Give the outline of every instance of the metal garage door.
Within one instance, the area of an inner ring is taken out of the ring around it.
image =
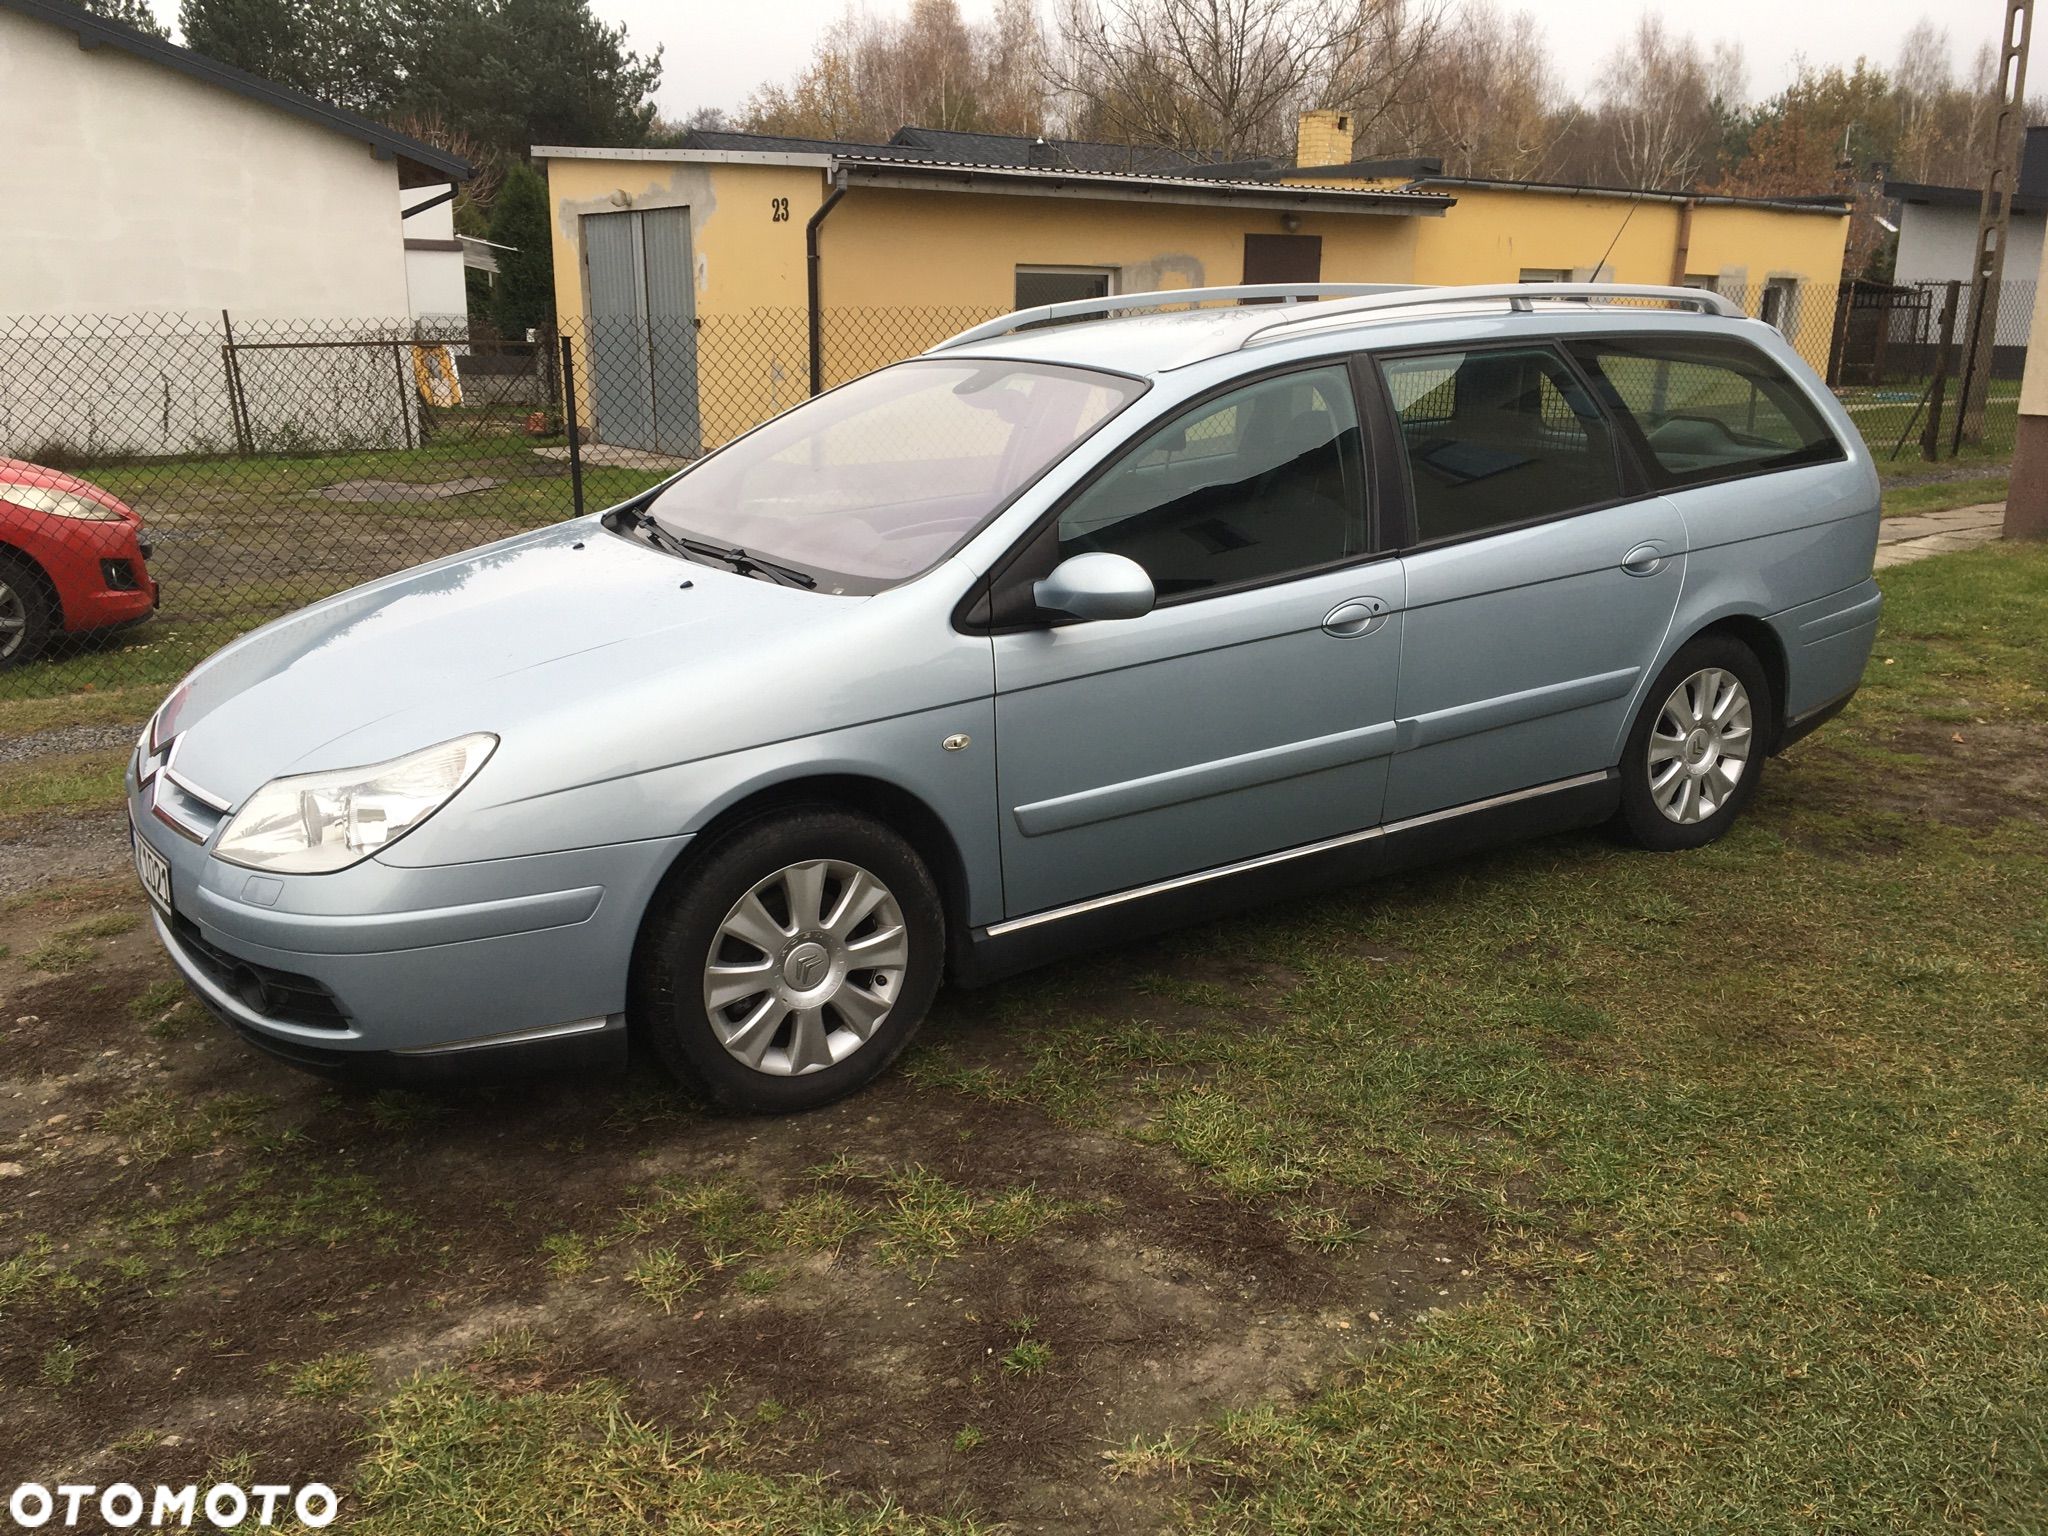
[[[595,435],[598,441],[689,458],[699,454],[697,357],[688,208],[669,208],[586,215],[583,220],[583,247],[589,295],[589,352]]]

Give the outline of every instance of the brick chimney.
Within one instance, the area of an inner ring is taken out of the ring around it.
[[[1319,109],[1303,113],[1299,120],[1296,167],[1322,166],[1349,163],[1353,157],[1353,131],[1351,114],[1330,109]]]

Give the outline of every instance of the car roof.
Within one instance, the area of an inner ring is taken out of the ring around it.
[[[1478,333],[1492,339],[1532,326],[1544,333],[1617,330],[1728,334],[1729,323],[1759,325],[1724,302],[1705,313],[1647,307],[1639,301],[1579,297],[1584,288],[1533,284],[1464,289],[1394,290],[1376,302],[1402,307],[1352,307],[1359,301],[1289,305],[1232,303],[1031,322],[1024,328],[940,344],[926,355],[996,358],[1091,368],[1150,377],[1232,354],[1279,360],[1287,343],[1325,344],[1337,335],[1357,346],[1393,347],[1417,342],[1452,341]]]

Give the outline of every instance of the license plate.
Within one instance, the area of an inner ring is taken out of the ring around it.
[[[135,868],[144,890],[154,904],[168,917],[172,908],[170,863],[143,838],[131,819],[131,832]]]

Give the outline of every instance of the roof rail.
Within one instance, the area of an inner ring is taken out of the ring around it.
[[[1309,322],[1353,317],[1370,318],[1392,311],[1485,302],[1506,302],[1514,313],[1531,313],[1538,302],[1661,301],[1677,309],[1730,318],[1749,318],[1745,310],[1712,290],[1637,284],[1540,282],[1416,288],[1377,292],[1318,307],[1314,313],[1282,316],[1247,333],[1239,343],[1240,351],[1277,331],[1291,329]]]
[[[1097,299],[1063,301],[1014,312],[955,334],[928,349],[932,353],[1007,334],[1027,327],[1097,315],[1224,301],[1267,300],[1291,306],[1304,299],[1361,299],[1390,296],[1415,290],[1414,285],[1398,284],[1262,284],[1193,288],[1112,295]]]

